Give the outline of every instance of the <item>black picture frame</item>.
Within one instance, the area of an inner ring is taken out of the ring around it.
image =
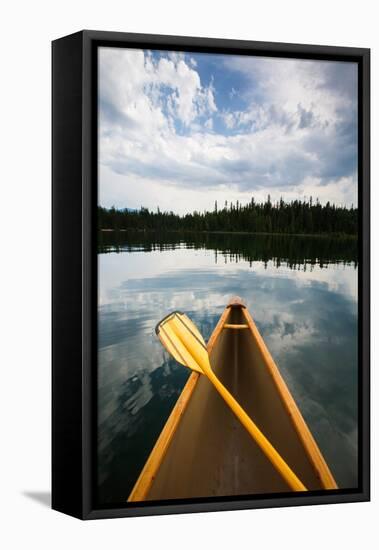
[[[52,508],[82,519],[89,519],[304,505],[366,501],[370,499],[370,49],[308,45],[94,31],[85,30],[52,42],[52,210],[53,214],[52,287]],[[358,62],[359,144],[358,158],[359,206],[359,299],[358,303],[359,357],[359,486],[357,490],[325,491],[307,496],[273,495],[256,498],[214,498],[185,501],[127,504],[123,507],[96,507],[94,491],[96,424],[96,374],[97,272],[96,249],[97,162],[97,48],[104,45],[199,52],[218,52],[243,55],[259,55],[313,59],[351,61]]]

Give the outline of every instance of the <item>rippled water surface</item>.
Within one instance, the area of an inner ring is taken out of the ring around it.
[[[245,300],[275,360],[337,480],[340,487],[354,487],[357,483],[357,283],[358,275],[356,244],[354,240],[305,237],[234,235],[196,235],[127,233],[99,235],[98,260],[99,285],[98,292],[98,479],[99,499],[103,504],[125,502],[189,374],[187,370],[167,357],[154,332],[155,325],[165,315],[176,308],[185,311],[197,324],[207,340],[231,295],[237,294]]]

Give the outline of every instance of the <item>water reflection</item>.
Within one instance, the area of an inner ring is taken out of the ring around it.
[[[271,237],[266,252],[261,237],[257,244],[250,235],[248,249],[243,244],[233,263],[232,245],[236,247],[235,236],[216,236],[217,243],[174,242],[156,241],[127,240],[124,234],[122,243],[108,235],[100,245],[99,264],[99,497],[104,503],[125,501],[188,376],[188,371],[167,357],[154,334],[155,323],[172,309],[183,309],[196,321],[205,337],[209,337],[230,296],[237,293],[244,298],[309,425],[335,475],[340,486],[351,487],[356,485],[357,438],[356,428],[357,408],[357,279],[356,256],[352,242],[310,244],[312,238],[303,238],[299,247]],[[267,250],[276,252],[270,259]],[[225,255],[228,263],[219,259]]]
[[[179,232],[161,233],[138,231],[101,231],[98,235],[98,249],[100,253],[115,252],[133,252],[142,251],[146,252],[174,250],[181,247],[199,250],[214,250],[215,263],[246,261],[250,262],[259,261],[267,262],[271,260],[279,267],[283,264],[292,268],[317,265],[321,266],[337,262],[357,264],[357,240],[351,237],[339,238],[332,238],[308,236],[262,235],[223,233],[191,233]]]

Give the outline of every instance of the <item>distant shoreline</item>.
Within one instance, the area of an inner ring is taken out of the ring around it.
[[[102,228],[98,230],[105,233],[120,232],[149,233],[177,233],[175,234],[185,233],[204,234],[202,235],[210,234],[215,235],[219,234],[236,235],[266,235],[290,237],[300,237],[323,238],[331,238],[350,239],[354,240],[358,238],[357,235],[334,233],[306,234],[308,233],[285,233],[263,232],[233,231],[220,230],[216,231],[199,231],[186,229],[182,230],[142,229],[135,229],[133,228],[125,229]]]

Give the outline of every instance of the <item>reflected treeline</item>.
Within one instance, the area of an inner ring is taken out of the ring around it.
[[[179,248],[201,249],[214,250],[215,263],[237,263],[241,261],[250,262],[261,261],[266,264],[271,260],[277,268],[283,265],[295,269],[315,265],[325,267],[330,263],[353,264],[357,266],[358,260],[357,239],[349,237],[322,237],[277,235],[269,234],[265,235],[220,233],[172,232],[122,231],[98,231],[98,253],[143,251],[145,252],[173,250]]]

